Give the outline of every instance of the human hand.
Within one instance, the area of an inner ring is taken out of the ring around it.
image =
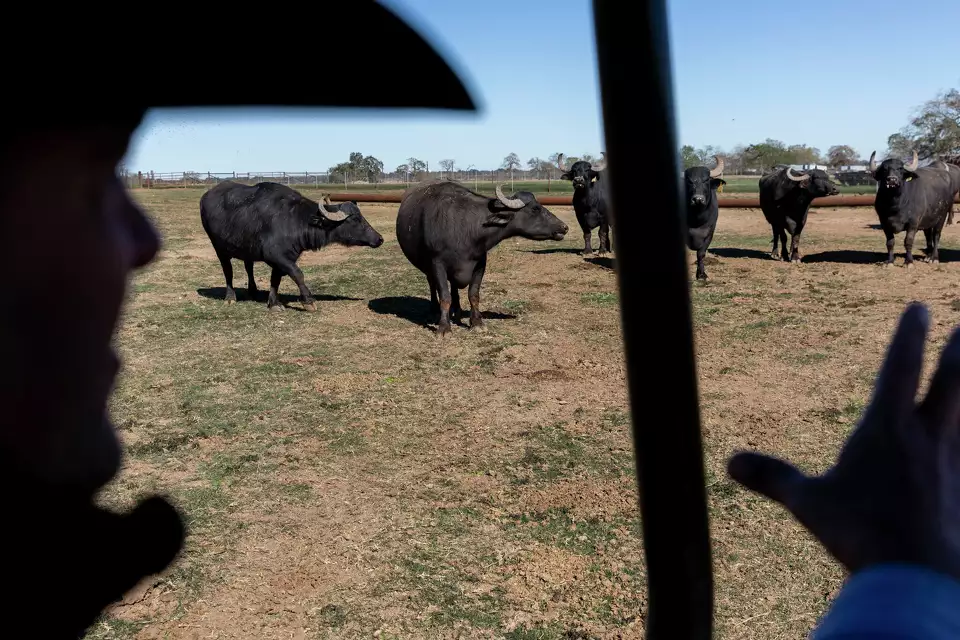
[[[101,508],[88,501],[60,497],[62,493],[39,492],[30,488],[16,487],[8,494],[1,511],[4,523],[0,537],[5,553],[3,574],[8,586],[3,598],[4,627],[12,637],[79,638],[109,604],[117,600],[144,577],[160,572],[175,558],[183,543],[184,529],[177,511],[162,498],[152,497],[140,502],[131,512],[121,515]]]
[[[955,330],[944,349],[925,399],[918,404],[915,400],[921,374],[924,345],[929,320],[925,307],[913,303],[903,314],[878,377],[874,393],[862,419],[842,449],[835,465],[821,476],[808,476],[786,461],[756,453],[742,452],[732,456],[727,468],[731,476],[746,487],[783,504],[850,573],[881,563],[920,564],[960,579],[960,330]]]

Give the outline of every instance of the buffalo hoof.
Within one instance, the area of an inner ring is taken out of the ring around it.
[[[914,262],[908,262],[904,264],[904,268],[911,268],[914,266],[913,263]]]
[[[886,262],[881,265],[885,268],[889,268],[893,266],[893,263],[891,262]]]
[[[452,332],[451,325],[447,324],[445,325],[439,325],[437,329],[437,335],[442,338],[443,337],[451,334]]]
[[[487,328],[482,319],[478,318],[475,319],[471,318],[470,325],[470,329],[473,331],[486,332]]]
[[[270,306],[268,307],[269,311],[274,312],[280,312],[284,311],[284,306],[281,304],[275,304],[277,305]]]
[[[801,260],[799,258],[795,258],[791,260],[793,264],[801,264]]]
[[[317,310],[316,304],[313,302],[309,302],[311,303],[305,303],[303,306],[304,310],[308,312],[316,312]]]
[[[706,281],[708,278],[706,272],[701,272],[703,273],[697,273],[696,275],[696,279],[700,281]]]
[[[236,298],[227,298],[226,300],[226,304],[230,305],[236,303]]]
[[[930,259],[928,262],[931,264],[935,265],[939,264],[939,260],[937,259]]]

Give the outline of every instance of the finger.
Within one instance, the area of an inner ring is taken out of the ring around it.
[[[795,502],[799,492],[807,476],[791,464],[780,459],[753,452],[740,452],[731,457],[728,463],[728,472],[732,478],[749,489],[788,507]]]
[[[914,302],[909,305],[902,315],[887,352],[885,360],[880,370],[868,411],[881,413],[886,419],[877,421],[877,424],[898,424],[901,418],[909,414],[915,409],[916,395],[922,371],[924,345],[929,323],[929,315],[924,305]]]
[[[941,354],[937,369],[932,378],[929,390],[919,409],[924,421],[933,433],[942,433],[945,429],[956,430],[960,424],[960,327],[952,334]]]

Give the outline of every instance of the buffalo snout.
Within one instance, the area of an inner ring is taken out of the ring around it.
[[[691,199],[691,204],[697,206],[701,206],[705,204],[706,200],[703,195],[694,195]]]
[[[376,248],[380,247],[383,243],[384,242],[383,238],[380,234],[376,234],[376,236],[370,244],[371,248]]]

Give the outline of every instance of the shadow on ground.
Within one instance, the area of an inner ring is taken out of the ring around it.
[[[392,315],[423,327],[431,327],[436,324],[439,318],[439,309],[434,308],[429,299],[410,296],[398,296],[396,297],[384,297],[371,300],[367,305],[373,312],[383,315]],[[481,317],[485,320],[505,320],[516,319],[515,315],[491,311],[481,311]],[[469,318],[469,309],[466,309],[459,320],[461,324]]]
[[[251,302],[266,303],[268,296],[268,291],[264,290],[258,290],[255,297],[251,298],[246,288],[235,288],[238,303]],[[202,297],[215,300],[224,301],[226,291],[225,287],[213,287],[211,288],[203,288],[197,289],[197,293]],[[314,297],[318,303],[326,302],[345,301],[358,301],[362,299],[345,296],[314,293]],[[280,303],[286,305],[302,302],[299,294],[280,293],[278,296]]]
[[[555,248],[533,249],[526,252],[540,255],[551,254],[578,254],[582,253],[582,249],[567,247],[553,247]]]
[[[725,258],[746,258],[772,260],[770,252],[761,250],[730,247],[719,247],[717,248],[711,248],[708,253],[708,257],[711,254]]]

